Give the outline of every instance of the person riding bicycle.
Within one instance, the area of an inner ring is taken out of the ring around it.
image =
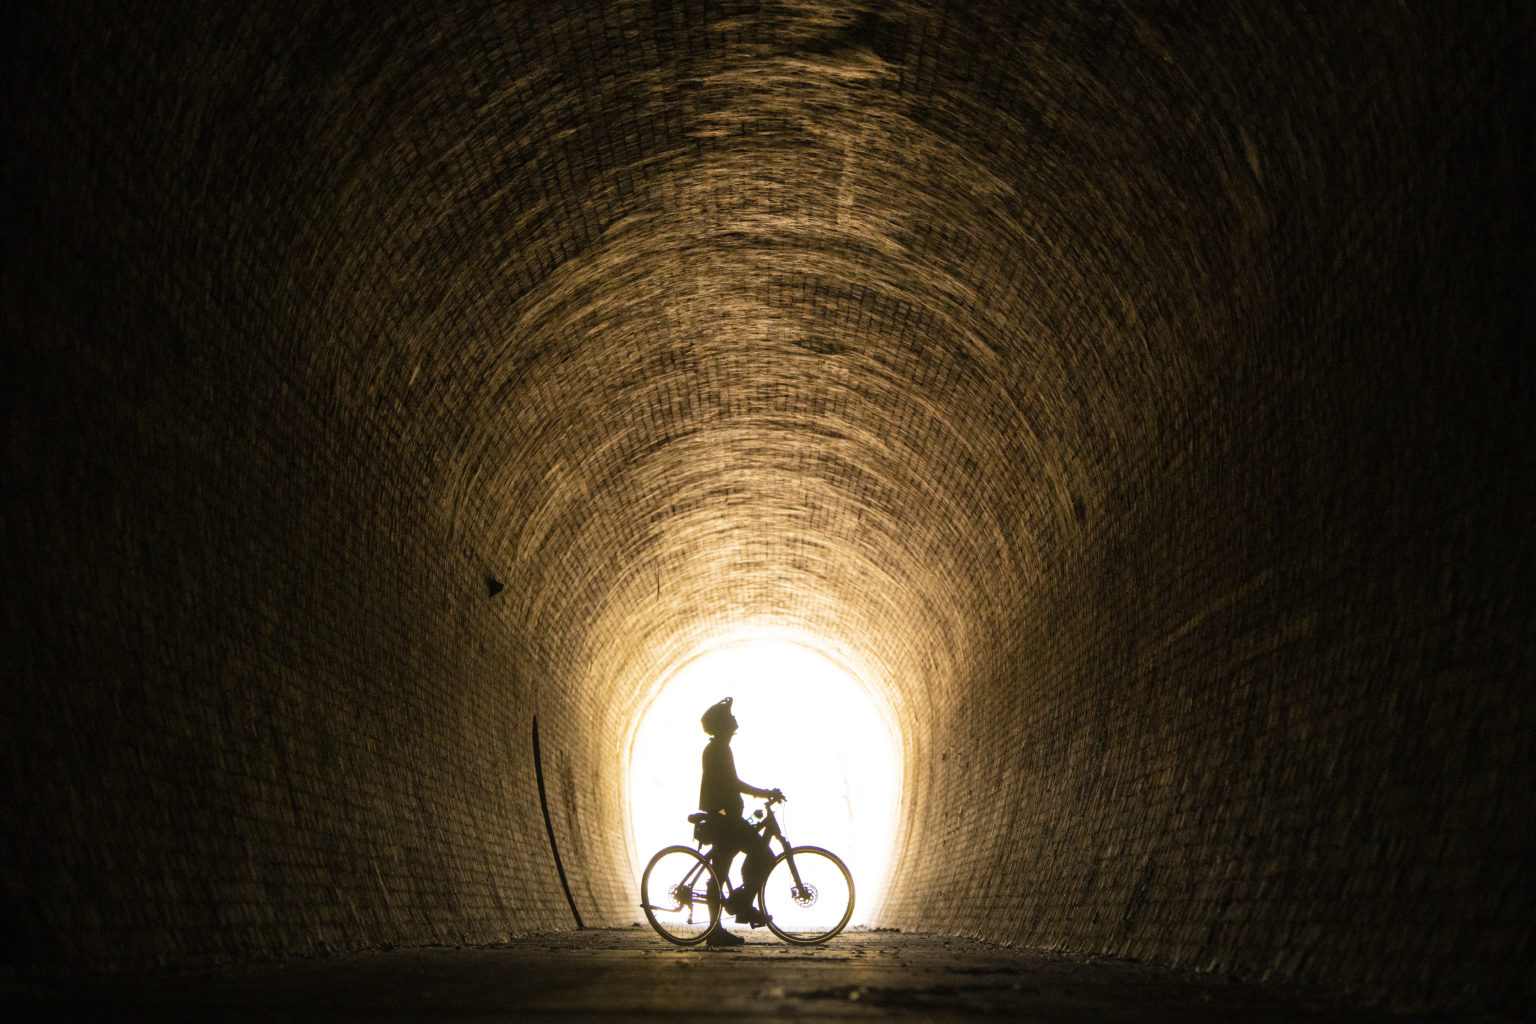
[[[701,726],[711,738],[703,751],[699,809],[709,814],[704,833],[712,846],[710,861],[718,877],[724,880],[738,851],[746,854],[741,870],[742,885],[734,889],[724,908],[740,923],[756,926],[766,923],[766,917],[751,905],[774,860],[767,838],[742,817],[744,807],[743,792],[762,798],[785,799],[779,789],[764,789],[744,783],[737,775],[730,741],[739,726],[731,710],[732,698],[726,698],[708,708],[701,718]],[[712,945],[738,945],[743,941],[717,925],[706,941]]]

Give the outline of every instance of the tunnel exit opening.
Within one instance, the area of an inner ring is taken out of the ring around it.
[[[900,746],[891,727],[889,713],[864,680],[812,646],[781,638],[748,638],[724,643],[683,664],[664,684],[641,718],[632,743],[628,777],[632,856],[636,878],[653,852],[666,845],[693,842],[686,816],[697,808],[702,751],[707,739],[698,720],[707,707],[725,697],[732,697],[739,730],[732,742],[739,777],[753,786],[782,789],[789,800],[776,811],[786,836],[796,845],[817,845],[834,851],[849,865],[858,893],[852,924],[869,922],[882,902],[895,842],[902,773]]]

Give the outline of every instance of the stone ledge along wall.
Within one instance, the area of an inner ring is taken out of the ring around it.
[[[1380,2],[1322,14],[1264,2],[1202,15],[1157,4],[459,4],[368,13],[326,3],[176,14],[107,4],[28,14],[6,41],[7,680],[0,706],[8,768],[0,861],[8,964],[109,970],[496,937],[634,920],[634,875],[623,836],[626,739],[666,672],[742,624],[811,638],[883,684],[907,753],[901,847],[881,923],[1306,983],[1409,1007],[1531,1007],[1532,568],[1529,142],[1531,11],[1515,3],[1431,11]]]

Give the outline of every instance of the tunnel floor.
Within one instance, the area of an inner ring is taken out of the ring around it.
[[[890,1021],[1195,1022],[1397,1021],[1441,1019],[1357,1010],[1302,993],[1241,984],[1206,975],[1167,971],[1132,962],[1009,949],[965,939],[884,931],[849,931],[822,948],[789,947],[762,930],[747,934],[748,945],[728,950],[686,950],[666,945],[645,928],[567,932],[484,946],[445,947],[293,959],[261,965],[87,984],[12,989],[24,1019],[50,1020],[399,1021],[608,1021],[685,1019],[699,1021]]]

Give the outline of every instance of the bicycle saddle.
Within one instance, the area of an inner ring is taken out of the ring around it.
[[[707,820],[710,816],[707,812],[697,811],[688,816],[687,821],[691,824],[697,825]]]

